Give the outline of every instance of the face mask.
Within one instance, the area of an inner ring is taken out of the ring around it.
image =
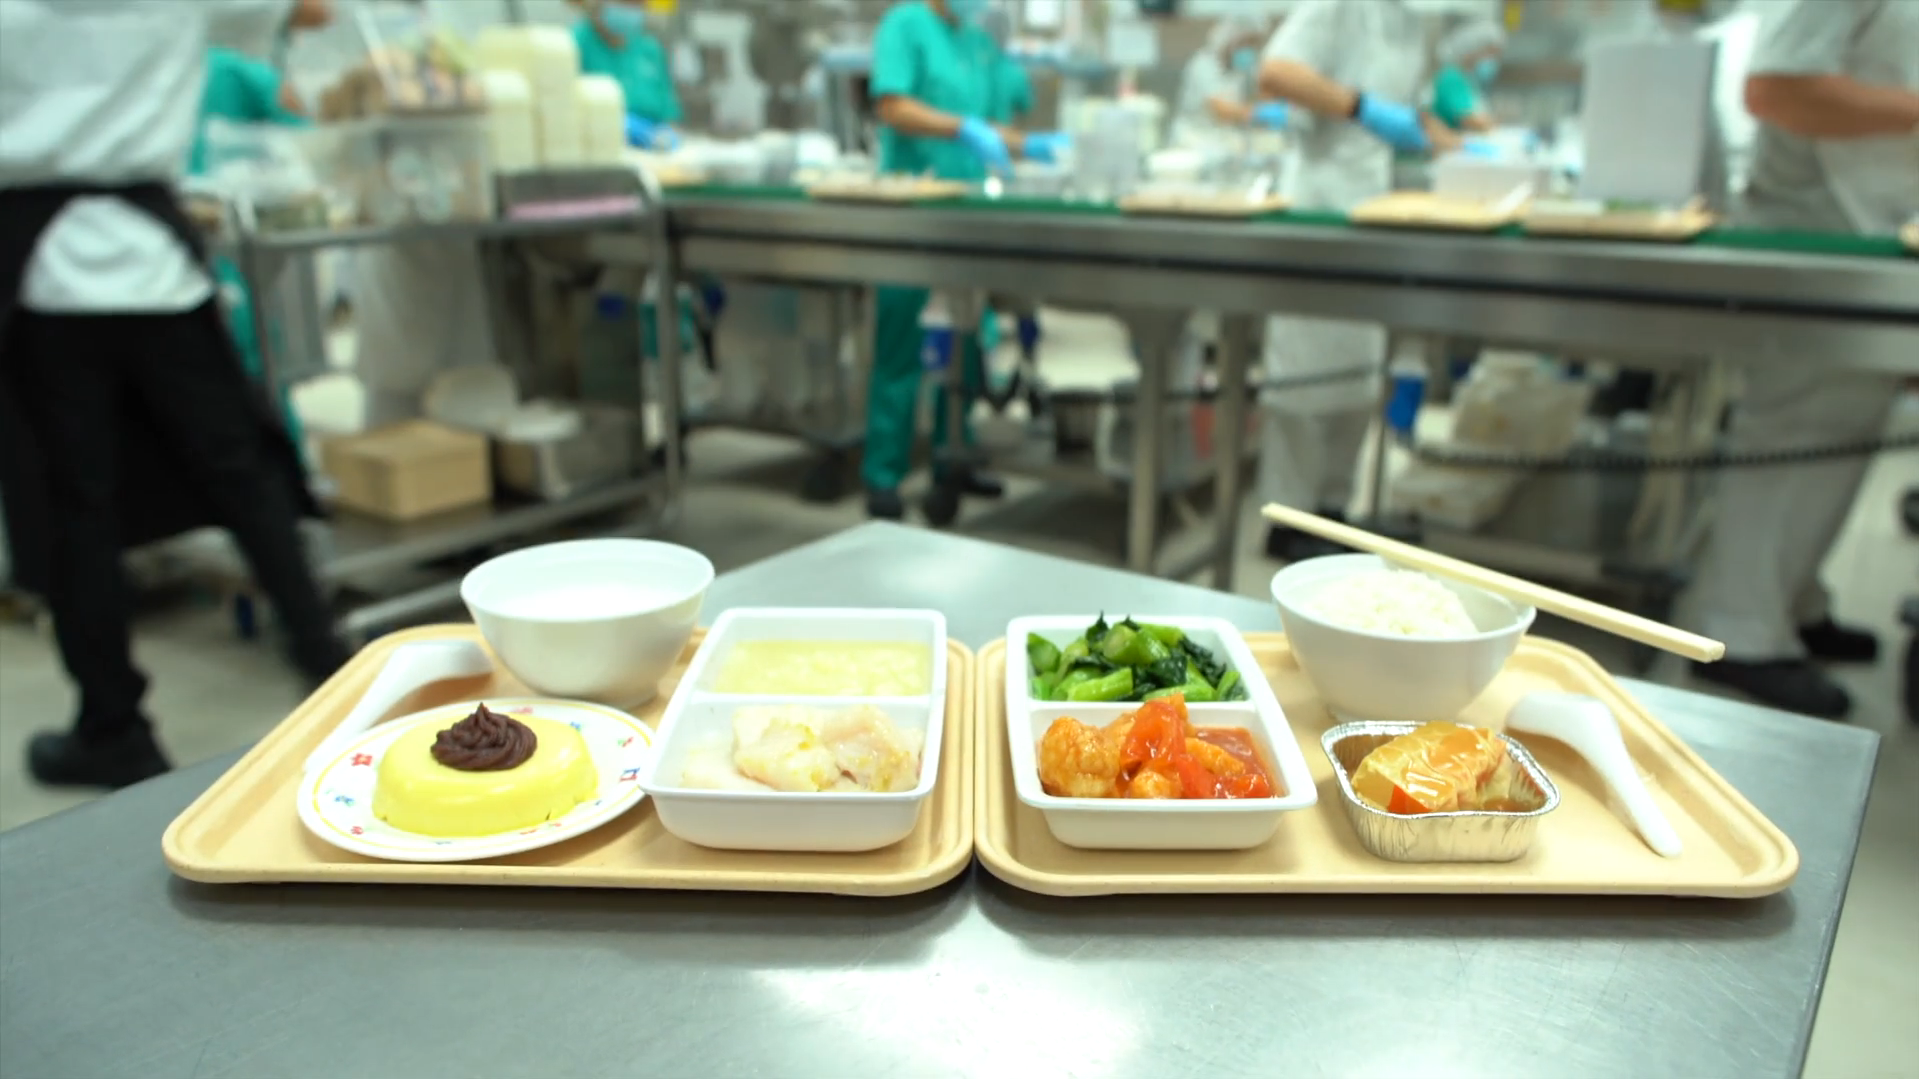
[[[1234,51],[1232,55],[1232,67],[1235,72],[1246,73],[1253,71],[1257,67],[1258,61],[1257,51],[1251,48],[1241,48]]]
[[[623,37],[631,37],[644,33],[645,23],[645,14],[642,10],[623,3],[605,3],[600,9],[601,19],[608,30]]]
[[[1500,71],[1501,67],[1499,59],[1494,57],[1487,57],[1479,61],[1474,65],[1473,74],[1477,82],[1482,85],[1488,85],[1495,81]]]
[[[979,23],[985,14],[988,5],[987,0],[946,0],[947,9],[955,19],[963,22],[975,24]]]

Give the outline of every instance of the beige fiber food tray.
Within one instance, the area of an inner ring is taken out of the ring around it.
[[[1626,240],[1677,243],[1693,240],[1716,222],[1715,216],[1701,208],[1672,211],[1596,214],[1589,215],[1542,212],[1530,213],[1523,218],[1522,225],[1527,233],[1541,236]]]
[[[1363,850],[1340,804],[1341,795],[1318,739],[1336,720],[1323,708],[1281,634],[1246,635],[1308,759],[1319,793],[1318,806],[1286,815],[1277,836],[1261,848],[1232,852],[1085,851],[1056,842],[1039,812],[1018,802],[1006,742],[1004,640],[987,645],[978,655],[976,843],[981,862],[996,876],[1023,889],[1056,896],[1166,892],[1632,894],[1758,897],[1785,889],[1797,872],[1799,856],[1791,841],[1581,651],[1553,642],[1527,637],[1494,684],[1466,710],[1461,722],[1497,728],[1520,695],[1541,689],[1589,693],[1606,701],[1618,717],[1628,748],[1684,843],[1684,856],[1670,860],[1653,853],[1606,800],[1604,783],[1571,749],[1533,735],[1521,739],[1561,790],[1562,805],[1542,820],[1530,853],[1511,863],[1404,864],[1379,860]]]
[[[971,193],[973,189],[969,184],[953,181],[925,180],[914,184],[893,184],[883,185],[869,182],[825,181],[805,188],[806,194],[813,199],[823,201],[842,201],[893,204],[901,204],[958,198]]]
[[[1215,196],[1138,194],[1121,198],[1116,204],[1122,212],[1133,215],[1214,218],[1251,218],[1281,211],[1287,208],[1289,200],[1278,195],[1252,200],[1229,194]]]
[[[1909,252],[1919,253],[1919,223],[1908,223],[1900,230],[1900,237],[1903,244]]]
[[[866,853],[810,854],[714,851],[681,841],[664,830],[649,800],[596,831],[544,849],[477,863],[421,864],[373,860],[337,849],[310,835],[296,816],[295,795],[305,758],[346,714],[368,686],[393,648],[409,641],[479,635],[471,625],[441,625],[395,633],[375,641],[251,750],[171,824],[162,839],[166,861],[179,876],[207,883],[294,882],[491,885],[810,892],[874,896],[910,894],[932,888],[958,875],[971,861],[973,819],[971,753],[976,680],[971,652],[949,641],[946,750],[941,756],[939,780],[911,836],[890,847]],[[433,686],[396,711],[397,715],[464,700],[530,695],[523,685],[502,669],[489,678]],[[656,726],[704,631],[699,630],[653,702],[635,713],[650,725]]]
[[[1350,211],[1349,220],[1354,224],[1374,226],[1462,231],[1491,231],[1512,223],[1522,207],[1504,209],[1492,202],[1445,197],[1426,192],[1392,192],[1363,202]]]

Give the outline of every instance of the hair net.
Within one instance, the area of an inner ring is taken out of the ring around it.
[[[1504,30],[1494,21],[1482,19],[1473,19],[1452,30],[1441,39],[1437,51],[1439,59],[1445,62],[1457,64],[1474,55],[1488,49],[1502,49],[1505,43]]]

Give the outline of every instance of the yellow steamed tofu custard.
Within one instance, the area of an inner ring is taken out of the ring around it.
[[[420,724],[398,737],[379,762],[373,807],[375,817],[403,831],[443,838],[486,836],[524,829],[561,817],[595,794],[599,777],[581,734],[570,725],[531,716],[510,716],[481,706],[457,724],[437,731],[434,724]]]
[[[885,641],[813,641],[765,640],[743,641],[733,646],[721,661],[713,689],[714,693],[810,696],[919,696],[931,693],[933,665],[931,647],[926,643]]]

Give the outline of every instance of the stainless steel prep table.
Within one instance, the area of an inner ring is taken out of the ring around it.
[[[952,886],[900,900],[508,889],[198,886],[170,877],[159,852],[161,830],[235,758],[207,763],[0,835],[0,1074],[12,1076],[825,1076],[1100,1075],[1123,1079],[1331,1074],[1797,1076],[1802,1064],[1854,855],[1877,743],[1870,733],[1633,682],[1634,691],[1797,842],[1804,865],[1789,892],[1758,901],[1545,898],[1185,897],[1055,901],[1005,888],[976,868]],[[1001,635],[1012,615],[1129,608],[1223,616],[1248,629],[1278,628],[1268,604],[900,526],[867,525],[719,578],[704,617],[739,604],[919,605],[945,610],[952,635],[975,648]]]
[[[1399,334],[1465,338],[1617,357],[1659,366],[1683,357],[1713,356],[1744,364],[1827,362],[1904,374],[1919,374],[1919,265],[1909,259],[1809,253],[1754,245],[1670,245],[1353,228],[1327,215],[1250,222],[1126,217],[1106,208],[1016,200],[879,207],[817,203],[777,191],[676,193],[669,199],[669,224],[678,272],[845,285],[890,282],[960,290],[998,289],[1127,314],[1140,341],[1141,391],[1129,518],[1128,566],[1149,571],[1156,541],[1158,431],[1167,356],[1186,312],[1209,308],[1229,316],[1221,345],[1220,385],[1242,385],[1254,337],[1248,320],[1267,313],[1290,312],[1384,323]],[[1212,560],[1216,585],[1231,579],[1239,487],[1238,469],[1220,469]],[[1245,410],[1237,395],[1225,394],[1215,445],[1242,445]],[[652,258],[633,240],[602,236],[592,248],[611,261]]]

